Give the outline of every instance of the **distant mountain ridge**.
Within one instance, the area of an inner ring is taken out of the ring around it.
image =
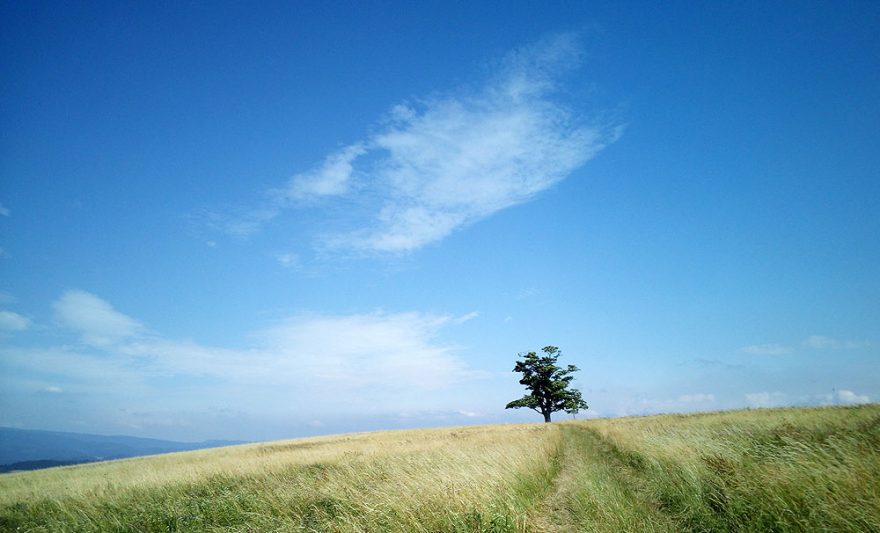
[[[113,436],[38,430],[28,430],[0,427],[0,472],[7,472],[15,470],[30,470],[64,465],[192,450],[242,444],[242,441],[227,441],[215,440],[193,443],[117,435]]]

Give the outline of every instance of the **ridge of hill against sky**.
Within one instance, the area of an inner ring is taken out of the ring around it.
[[[369,429],[540,420],[536,414],[502,408],[524,392],[512,370],[517,354],[552,344],[563,348],[562,363],[580,366],[576,381],[595,416],[785,405],[853,404],[880,400],[880,43],[878,2],[700,2],[466,3],[213,3],[208,5],[8,2],[0,6],[0,292],[0,426],[129,435],[178,440],[258,440]]]

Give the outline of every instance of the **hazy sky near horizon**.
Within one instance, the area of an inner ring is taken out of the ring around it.
[[[195,440],[219,438],[257,440],[372,429],[541,420],[533,411],[504,411],[504,405],[524,393],[511,369],[518,354],[552,344],[562,348],[562,363],[580,366],[577,382],[591,408],[582,417],[791,405],[855,404],[880,400],[880,39],[880,3],[808,2],[526,2],[236,3],[4,3],[0,16],[0,426]]]

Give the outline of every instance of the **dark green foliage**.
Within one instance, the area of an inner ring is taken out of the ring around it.
[[[564,368],[557,365],[557,360],[561,355],[561,351],[556,346],[547,346],[542,349],[545,355],[539,356],[534,352],[527,353],[522,360],[517,362],[513,371],[524,374],[519,382],[532,392],[519,399],[510,402],[506,405],[506,409],[525,407],[536,411],[544,416],[545,422],[550,422],[552,412],[563,411],[570,414],[578,413],[580,409],[588,409],[588,405],[582,398],[580,391],[569,386],[574,378],[571,374],[579,370],[575,365],[569,365]]]

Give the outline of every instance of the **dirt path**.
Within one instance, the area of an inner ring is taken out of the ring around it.
[[[633,479],[615,457],[608,453],[607,446],[598,435],[582,427],[567,424],[562,426],[563,438],[560,454],[560,470],[545,498],[536,506],[528,518],[528,530],[540,533],[591,531],[674,531],[678,529],[670,519],[649,502],[645,501],[631,483]]]
[[[560,449],[560,463],[559,472],[554,480],[553,487],[548,491],[548,495],[540,502],[530,514],[528,522],[529,531],[533,531],[537,533],[549,533],[578,531],[571,512],[565,504],[568,499],[568,494],[575,483],[575,473],[578,469],[578,462],[583,460],[574,448],[571,433],[566,428],[562,428],[562,443]]]

